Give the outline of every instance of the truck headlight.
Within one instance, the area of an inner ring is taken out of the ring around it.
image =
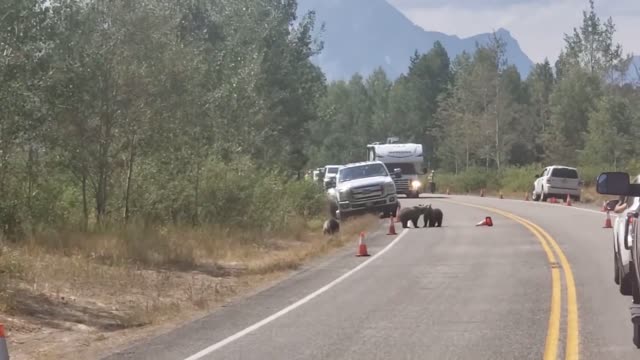
[[[350,195],[350,191],[348,189],[344,189],[339,191],[339,197],[341,201],[348,200]]]
[[[422,185],[420,181],[414,180],[411,184],[413,189],[416,189],[421,187]]]
[[[392,182],[388,182],[384,184],[384,190],[385,194],[388,194],[395,193],[395,184]]]

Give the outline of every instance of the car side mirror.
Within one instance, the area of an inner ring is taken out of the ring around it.
[[[336,179],[334,178],[330,178],[327,182],[327,187],[330,188],[334,188],[336,185]]]
[[[599,194],[610,195],[622,195],[626,196],[631,195],[630,192],[632,190],[630,182],[630,178],[628,173],[620,172],[606,172],[600,174],[597,179],[596,184],[596,190]]]

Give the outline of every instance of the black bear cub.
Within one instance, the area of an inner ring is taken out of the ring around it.
[[[413,224],[414,228],[418,228],[418,222],[423,213],[423,206],[412,206],[414,207],[402,208],[398,214],[398,218],[402,224],[402,228],[408,228],[409,221]]]
[[[424,227],[441,227],[443,219],[443,214],[442,210],[438,208],[433,208],[429,205],[423,207],[424,219]]]
[[[331,218],[325,222],[323,226],[323,234],[326,235],[331,235],[338,232],[340,228],[340,224],[339,223],[336,219]]]

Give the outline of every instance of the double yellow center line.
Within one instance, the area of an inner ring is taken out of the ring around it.
[[[567,292],[567,327],[565,355],[565,360],[579,360],[579,335],[577,298],[574,277],[569,262],[557,242],[542,228],[526,219],[498,209],[454,201],[449,201],[463,205],[482,209],[499,214],[522,225],[534,234],[540,243],[546,254],[551,268],[552,282],[551,308],[543,360],[557,360],[562,307],[562,297],[560,267],[564,274]]]

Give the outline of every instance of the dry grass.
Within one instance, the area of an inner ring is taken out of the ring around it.
[[[233,296],[244,293],[258,285],[278,278],[313,258],[330,252],[357,238],[358,233],[375,225],[379,220],[374,217],[363,217],[343,224],[340,234],[332,237],[321,236],[321,221],[293,223],[288,233],[260,237],[255,234],[210,228],[201,230],[169,228],[155,230],[130,228],[125,232],[87,235],[54,233],[41,234],[22,246],[3,246],[0,258],[0,306],[8,332],[12,355],[16,359],[62,358],[66,355],[89,357],[92,351],[109,348],[149,333],[151,329],[182,321],[206,312]]]

